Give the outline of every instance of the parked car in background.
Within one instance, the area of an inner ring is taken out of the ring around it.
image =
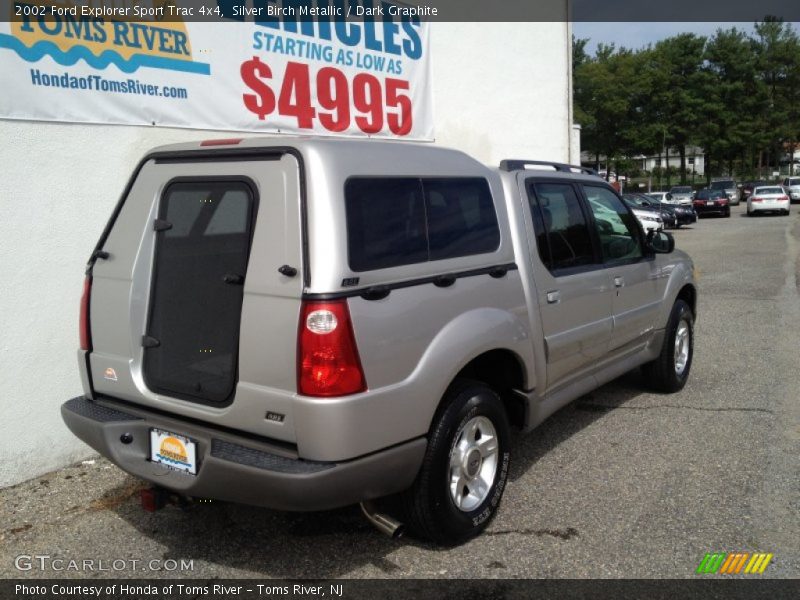
[[[673,211],[676,217],[676,228],[682,225],[687,225],[696,222],[698,217],[692,206],[692,200],[687,201],[683,200],[676,202],[671,194],[666,192],[653,192],[646,194],[639,194],[649,200],[658,203],[662,209],[666,208]]]
[[[736,182],[731,179],[713,181],[710,186],[710,190],[721,190],[727,195],[730,205],[739,205],[740,201],[740,192]]]
[[[790,202],[796,201],[800,202],[800,177],[786,177],[782,183],[783,187],[790,198]]]
[[[677,220],[674,213],[669,209],[674,208],[668,205],[660,205],[645,196],[641,194],[623,194],[623,198],[628,206],[634,209],[649,211],[658,216],[662,219],[665,228],[671,228],[676,226]]]
[[[784,215],[789,215],[790,211],[790,199],[783,187],[775,185],[776,186],[766,186],[756,187],[747,202],[747,214],[751,216],[758,212],[777,212]]]
[[[649,197],[653,200],[658,203],[672,203],[672,197],[669,192],[657,191],[652,191],[654,192],[649,192],[645,195]]]
[[[642,226],[646,233],[653,231],[661,231],[664,227],[664,221],[659,211],[648,208],[639,207],[632,203],[626,200],[625,203],[632,211]]]
[[[673,186],[668,193],[672,198],[672,202],[677,204],[690,205],[694,196],[694,192],[691,186]]]
[[[715,214],[726,217],[730,217],[730,200],[724,189],[718,189],[704,188],[696,193],[693,206],[698,216],[702,216],[710,214]]]
[[[663,210],[671,212],[675,217],[675,227],[678,228],[683,225],[688,225],[697,222],[697,214],[694,210],[691,203],[687,204],[679,204],[672,202],[665,203],[654,200],[651,194],[639,194],[637,195],[652,203],[655,202]]]
[[[768,185],[768,182],[761,180],[755,181],[750,181],[742,183],[742,200],[746,200],[751,196],[752,192],[755,187],[764,186]]]

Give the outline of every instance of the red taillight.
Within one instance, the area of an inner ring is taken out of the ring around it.
[[[751,197],[751,202],[761,202],[762,200],[762,198],[758,197]]]
[[[348,307],[346,299],[327,301],[305,301],[301,307],[298,338],[298,392],[303,395],[321,397],[343,396],[360,392],[366,390],[366,384],[357,349]]]
[[[87,351],[91,351],[91,337],[89,317],[89,310],[91,290],[92,280],[91,276],[87,275],[84,280],[83,291],[81,299],[80,308],[79,326],[80,344],[81,349]]]
[[[789,197],[784,195],[779,197],[778,200],[783,201],[789,200]]]

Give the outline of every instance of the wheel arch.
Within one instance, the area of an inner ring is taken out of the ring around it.
[[[686,283],[679,291],[676,297],[676,300],[683,300],[688,304],[692,311],[693,316],[696,318],[697,314],[696,301],[697,303],[697,291],[694,285],[690,283]]]
[[[527,418],[528,409],[526,399],[514,391],[524,389],[525,383],[525,372],[522,360],[517,354],[510,350],[502,348],[498,348],[484,352],[473,358],[459,370],[451,382],[450,387],[458,381],[463,380],[472,380],[484,383],[498,394],[506,411],[509,423],[516,428],[524,428]],[[445,392],[441,402],[448,396]]]

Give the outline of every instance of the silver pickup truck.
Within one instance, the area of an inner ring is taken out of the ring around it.
[[[62,417],[72,432],[124,470],[157,486],[158,498],[212,498],[286,510],[322,510],[360,502],[371,522],[394,534],[406,523],[414,533],[443,544],[458,544],[481,532],[495,513],[506,484],[511,453],[510,430],[530,431],[563,405],[640,365],[654,389],[674,393],[684,386],[691,367],[697,291],[691,261],[663,231],[646,234],[619,195],[600,178],[568,165],[509,160],[492,169],[459,152],[434,146],[371,140],[271,138],[207,141],[157,148],[139,163],[88,263],[81,309],[79,362],[84,394],[63,404]],[[398,511],[390,517],[374,501],[389,495]]]

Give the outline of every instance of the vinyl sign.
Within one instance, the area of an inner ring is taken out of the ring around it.
[[[0,118],[166,126],[205,129],[325,134],[433,139],[433,126],[430,75],[429,25],[413,15],[402,14],[383,1],[380,12],[364,15],[363,0],[296,0],[279,3],[262,0],[225,0],[202,7],[146,0],[97,8],[87,0],[22,0],[0,4],[9,13],[0,27]],[[202,10],[214,10],[219,17],[215,22],[190,22]],[[351,21],[343,19],[358,6],[362,18]],[[175,18],[182,9],[183,19]]]

